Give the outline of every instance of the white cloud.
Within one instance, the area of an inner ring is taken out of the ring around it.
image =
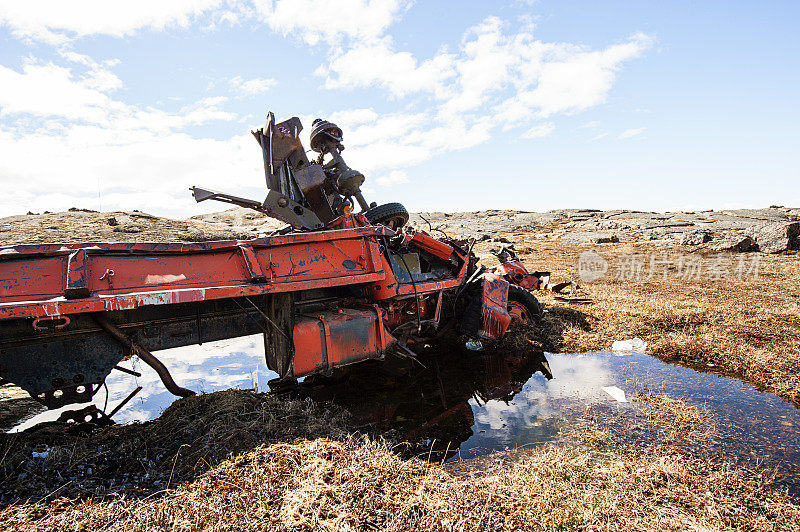
[[[91,71],[86,75],[76,79],[73,75],[71,69],[50,63],[42,64],[27,60],[21,73],[0,64],[0,85],[3,89],[0,93],[0,116],[22,113],[28,113],[39,116],[60,117],[97,123],[106,122],[109,114],[120,111],[125,105],[114,103],[106,92],[122,84],[113,81],[114,76],[108,72]]]
[[[332,114],[329,119],[335,123],[340,124],[338,123],[346,124],[351,127],[376,121],[380,116],[372,109],[360,108],[362,109],[354,109],[339,111]]]
[[[328,65],[318,70],[317,74],[326,76],[325,87],[329,89],[345,89],[355,87],[379,86],[396,96],[405,96],[409,94],[429,91],[443,94],[446,81],[455,75],[452,65],[452,57],[445,53],[439,54],[430,59],[420,62],[409,52],[395,52],[392,48],[391,39],[387,37],[376,41],[359,45],[336,55],[329,61]],[[335,76],[327,75],[332,72]]]
[[[530,60],[521,66],[521,81],[517,83],[518,92],[497,106],[500,116],[512,122],[533,116],[548,117],[558,113],[577,113],[604,102],[613,84],[617,72],[625,61],[638,57],[652,44],[652,38],[638,32],[625,43],[610,46],[604,50],[593,51],[581,46],[562,44],[547,44],[536,41],[522,55]]]
[[[423,162],[437,154],[469,148],[482,143],[489,139],[490,124],[488,120],[467,120],[458,118],[447,121],[432,120],[428,113],[395,113],[380,115],[376,114],[370,118],[370,113],[360,109],[336,113],[329,118],[343,129],[345,146],[348,146],[344,156],[350,166],[364,172],[370,180],[370,173],[385,170],[390,170]]]
[[[86,125],[19,135],[0,127],[0,183],[7,192],[0,199],[0,215],[19,214],[27,211],[64,210],[72,206],[98,208],[98,183],[100,184],[103,210],[139,210],[177,215],[197,215],[198,209],[188,190],[189,186],[198,185],[225,190],[233,190],[262,185],[259,177],[263,171],[260,154],[249,133],[226,140],[197,139],[182,133],[162,134],[146,130],[130,130],[114,131],[100,126]]]
[[[233,185],[246,186],[260,171],[260,158],[251,145],[252,139],[248,134],[227,140],[197,139],[181,132],[183,128],[216,120],[233,120],[237,116],[222,109],[228,99],[220,96],[204,98],[173,113],[150,107],[133,106],[112,98],[113,92],[123,84],[108,68],[115,61],[99,64],[88,57],[75,54],[64,58],[80,66],[73,68],[28,60],[20,72],[0,65],[0,118],[0,183],[7,192],[0,199],[0,216],[28,211],[61,210],[74,206],[97,207],[97,183],[101,184],[103,208],[108,209],[151,209],[155,211],[190,214],[197,211],[186,188],[193,184],[222,188]]]
[[[240,76],[236,76],[229,81],[231,87],[236,91],[248,96],[254,95],[266,92],[268,91],[278,83],[276,79],[272,78],[255,78],[247,80],[244,79]]]
[[[639,127],[641,128],[629,129],[622,132],[618,137],[620,139],[626,139],[635,137],[641,135],[648,128],[644,127]]]
[[[0,93],[0,117],[10,118],[20,115],[30,115],[43,119],[56,119],[100,125],[108,128],[133,130],[142,129],[159,132],[165,132],[214,120],[232,120],[237,116],[219,108],[227,99],[223,97],[205,98],[181,109],[179,113],[167,113],[157,109],[132,106],[112,98],[110,93],[123,86],[121,80],[105,67],[84,56],[77,58],[81,64],[87,64],[91,67],[84,74],[74,73],[72,69],[50,63],[39,63],[33,60],[26,61],[21,72],[0,65],[0,85],[3,89]]]
[[[474,146],[489,139],[498,126],[505,130],[523,124],[529,125],[522,137],[535,138],[550,135],[556,126],[553,122],[535,123],[539,119],[562,113],[575,113],[604,102],[622,63],[639,55],[652,43],[645,34],[636,34],[623,43],[596,50],[567,43],[545,43],[534,38],[531,26],[526,26],[516,33],[508,32],[506,23],[495,17],[489,17],[481,23],[466,31],[458,50],[441,49],[431,57],[421,59],[406,51],[398,51],[390,37],[357,42],[332,53],[329,61],[315,72],[325,78],[324,85],[327,89],[380,88],[397,98],[405,98],[412,102],[407,108],[424,107],[426,112],[395,113],[379,117],[366,115],[352,128],[345,127],[345,142],[355,146],[353,165],[358,157],[361,171],[390,169],[397,165],[418,163],[438,153]]]
[[[388,187],[409,182],[408,175],[404,171],[396,170],[377,178],[375,181],[378,185]]]
[[[589,129],[598,127],[601,123],[598,121],[590,121],[579,126],[578,125],[576,129]]]
[[[530,129],[521,136],[524,138],[540,138],[549,136],[553,132],[555,128],[555,123],[550,122],[535,126]]]
[[[274,30],[286,36],[297,36],[309,44],[314,45],[322,41],[333,45],[345,38],[367,41],[381,37],[392,22],[396,21],[410,2],[401,0],[253,0],[257,14]]]
[[[609,134],[608,132],[607,132],[603,132],[605,133],[601,133],[591,138],[590,141],[594,141],[602,139],[610,135]]]
[[[272,29],[287,36],[294,35],[311,45],[321,42],[337,43],[344,38],[368,40],[380,37],[410,4],[407,0],[340,0],[333,2],[325,0],[141,0],[134,2],[123,2],[103,0],[75,0],[68,2],[53,0],[5,0],[0,10],[0,26],[7,26],[14,36],[54,44],[65,44],[77,38],[94,35],[127,36],[141,30],[161,31],[170,28],[186,28],[201,20],[205,29],[213,29],[219,24],[238,24],[245,20],[255,18],[267,23]]]
[[[653,39],[642,33],[635,34],[626,41],[601,50],[565,43],[546,43],[535,39],[531,29],[527,27],[516,33],[509,33],[505,23],[496,17],[489,17],[481,23],[466,31],[459,49],[453,52],[444,48],[431,57],[421,61],[409,52],[397,51],[390,37],[355,43],[344,51],[335,53],[328,64],[318,69],[317,74],[325,77],[324,86],[330,89],[380,87],[396,97],[431,94],[440,101],[438,112],[439,116],[456,116],[474,112],[486,114],[492,111],[509,126],[560,113],[575,113],[604,102],[617,74],[624,62],[638,56],[651,45]],[[500,101],[490,111],[485,105]]]
[[[221,8],[229,3],[224,0],[140,0],[133,2],[123,2],[103,0],[75,0],[68,2],[57,0],[5,0],[0,9],[0,26],[6,25],[15,36],[58,44],[66,42],[73,38],[101,34],[121,37],[142,29],[162,30],[168,27],[187,27],[199,16]],[[224,17],[227,10],[223,9],[220,15]]]

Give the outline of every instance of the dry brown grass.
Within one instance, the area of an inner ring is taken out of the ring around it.
[[[19,499],[65,496],[74,497],[102,497],[124,493],[128,496],[146,496],[202,474],[233,455],[253,448],[264,442],[292,441],[299,437],[344,436],[346,413],[333,405],[323,407],[312,402],[278,398],[248,391],[229,390],[175,401],[159,418],[142,424],[116,425],[89,432],[83,427],[58,423],[45,424],[21,434],[0,434],[0,502],[5,503]],[[46,458],[31,458],[34,451],[48,453]]]
[[[662,394],[654,394],[650,393],[637,395],[634,399],[647,405],[644,411],[651,423],[668,427],[670,431],[665,440],[669,442],[680,440],[690,440],[695,442],[709,438],[711,434],[706,426],[707,417],[697,406],[690,405],[681,399]]]
[[[649,342],[648,352],[663,359],[739,377],[774,393],[800,406],[800,254],[761,255],[758,280],[679,280],[672,271],[665,283],[662,279],[616,280],[613,270],[621,256],[636,254],[646,258],[651,252],[667,253],[674,257],[686,254],[688,248],[644,243],[594,246],[537,240],[526,234],[510,235],[525,264],[534,269],[553,271],[555,280],[577,280],[576,265],[580,252],[595,248],[610,264],[608,277],[588,285],[595,301],[590,305],[570,305],[555,301],[550,293],[538,294],[549,311],[542,329],[542,342],[545,348],[565,352],[583,352],[610,349],[613,340],[639,337]],[[732,271],[739,257],[732,256]],[[754,254],[746,254],[748,265]]]
[[[665,452],[645,454],[632,452],[616,454],[589,448],[579,448],[562,443],[539,447],[516,463],[457,477],[417,459],[402,460],[385,444],[362,437],[337,440],[325,438],[261,446],[220,464],[202,477],[154,498],[134,500],[121,498],[12,506],[0,511],[0,517],[8,530],[374,530],[542,530],[565,529],[608,530],[733,530],[797,530],[800,525],[800,510],[782,494],[771,490],[768,478],[747,475],[722,465]]]

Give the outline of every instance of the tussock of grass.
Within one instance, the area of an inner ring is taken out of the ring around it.
[[[606,507],[594,517],[588,530],[615,530],[638,531],[667,530],[749,530],[753,531],[800,530],[800,507],[792,504],[782,495],[769,489],[769,477],[733,469],[728,465],[666,452],[661,449],[649,453],[626,458],[625,478],[618,488],[618,496]]]
[[[0,434],[0,501],[7,503],[14,500],[47,496],[100,497],[122,493],[138,496],[145,496],[201,474],[234,454],[251,449],[264,442],[292,441],[299,437],[338,437],[345,434],[345,412],[332,405],[323,408],[310,401],[286,400],[248,391],[229,390],[177,400],[157,419],[144,423],[111,426],[88,433],[80,427],[63,423],[48,423],[22,434]],[[47,458],[32,459],[32,451],[48,451]]]
[[[536,449],[516,463],[455,477],[418,459],[402,460],[385,444],[363,437],[334,440],[326,438],[260,446],[219,465],[202,477],[156,498],[144,499],[87,500],[76,504],[66,501],[48,506],[40,503],[8,507],[0,512],[0,517],[8,529],[65,530],[230,530],[525,530],[580,528],[589,530],[732,529],[743,525],[752,530],[796,530],[800,521],[800,509],[781,494],[771,491],[765,478],[747,476],[723,466],[678,455],[662,454],[640,455],[633,453],[616,455],[555,444]]]
[[[710,434],[705,428],[706,416],[698,407],[688,404],[681,399],[662,394],[640,394],[633,399],[647,404],[645,412],[650,422],[669,427],[671,431],[666,438],[666,442],[678,440],[690,440],[695,441],[708,438]]]

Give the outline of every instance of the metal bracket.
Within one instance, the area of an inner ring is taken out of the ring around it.
[[[64,292],[64,297],[68,299],[74,299],[86,297],[90,295],[87,280],[87,267],[86,252],[83,248],[74,251],[69,255],[67,263],[67,269],[66,284]]]
[[[210,199],[252,209],[289,224],[296,228],[311,230],[324,228],[324,225],[313,211],[304,207],[288,197],[274,190],[270,190],[263,203],[257,201],[220,192],[196,187],[190,187],[194,197],[198,203]]]

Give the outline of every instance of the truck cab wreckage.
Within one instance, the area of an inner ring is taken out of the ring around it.
[[[296,379],[370,359],[381,359],[392,350],[403,356],[414,356],[414,345],[451,333],[486,341],[500,340],[509,327],[528,322],[542,313],[533,291],[541,286],[543,274],[529,273],[513,254],[500,255],[502,264],[490,270],[478,265],[472,242],[434,236],[406,226],[409,214],[401,204],[368,205],[360,189],[365,177],[345,164],[342,129],[319,118],[313,124],[309,143],[318,158],[309,160],[299,137],[302,125],[297,117],[278,123],[269,112],[265,126],[252,132],[262,150],[268,193],[263,202],[196,187],[191,189],[197,201],[215,200],[253,209],[289,224],[265,238],[195,243],[98,243],[17,245],[0,248],[0,379],[20,386],[48,409],[90,402],[112,370],[131,372],[117,364],[133,355],[154,368],[169,391],[181,397],[195,393],[179,386],[152,351],[247,335],[263,334],[267,366],[278,374],[274,387],[295,383]],[[67,421],[108,422],[111,415],[91,406],[61,415]]]

